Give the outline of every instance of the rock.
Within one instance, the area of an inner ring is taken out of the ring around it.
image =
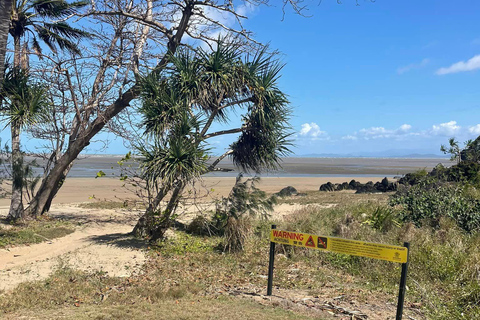
[[[326,183],[321,185],[319,189],[319,191],[326,191],[328,192],[335,191],[335,185],[330,182],[328,182]]]
[[[360,185],[357,189],[356,193],[358,194],[365,193],[374,193],[379,192],[373,183],[373,182],[369,181],[364,185]]]
[[[353,190],[357,190],[361,185],[361,183],[357,181],[353,180],[352,179],[349,183],[350,189]]]
[[[337,184],[336,190],[340,191],[341,190],[349,190],[351,189],[350,185],[346,182],[345,182],[341,184]]]
[[[294,196],[298,194],[297,190],[293,187],[292,186],[288,186],[284,188],[279,192],[274,195],[276,195],[280,197]]]

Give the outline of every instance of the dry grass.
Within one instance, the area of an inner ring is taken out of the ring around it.
[[[182,299],[171,299],[163,300],[153,304],[146,301],[124,305],[84,305],[77,307],[72,306],[47,311],[43,310],[31,311],[7,315],[4,319],[12,320],[15,319],[74,319],[79,320],[88,319],[105,320],[130,319],[134,320],[155,319],[186,319],[249,319],[253,320],[276,319],[283,319],[287,320],[294,319],[313,319],[307,316],[277,308],[270,307],[244,300],[233,299],[226,297],[218,299],[206,297],[198,297],[190,296]]]
[[[0,297],[0,308],[7,319],[15,319],[19,315],[28,315],[27,319],[141,319],[154,316],[161,319],[222,319],[307,318],[308,314],[275,309],[228,296],[233,292],[256,295],[265,294],[268,257],[270,222],[258,222],[251,226],[255,233],[246,238],[244,253],[221,253],[223,239],[218,237],[196,236],[176,231],[176,236],[150,251],[150,257],[142,273],[125,279],[111,278],[102,273],[90,274],[75,271],[63,266],[46,281],[23,284],[12,292]],[[405,313],[416,319],[476,319],[480,313],[480,234],[465,234],[449,220],[442,220],[438,228],[415,228],[411,223],[377,230],[365,222],[375,211],[385,205],[386,195],[357,195],[345,192],[308,194],[302,201],[336,201],[337,206],[328,210],[312,206],[297,211],[285,220],[276,222],[278,228],[362,240],[399,245],[406,241],[411,242],[411,260]],[[291,247],[277,246],[278,253],[275,270],[274,291],[286,290],[292,293],[303,290],[312,295],[320,295],[327,300],[339,295],[353,297],[361,305],[394,306],[398,288],[400,265],[372,259]],[[372,310],[373,319],[384,319],[392,315],[391,310]]]
[[[309,191],[304,195],[296,196],[292,197],[280,198],[278,199],[278,203],[297,204],[306,205],[310,204],[321,205],[339,205],[352,204],[366,202],[371,201],[386,202],[390,194],[388,193],[366,194],[355,194],[354,191],[339,191],[333,192],[313,191]]]

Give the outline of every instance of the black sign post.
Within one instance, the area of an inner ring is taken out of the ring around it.
[[[404,300],[406,288],[406,282],[409,259],[410,246],[409,242],[404,242],[404,247],[408,248],[407,249],[407,262],[402,264],[402,269],[400,282],[397,309],[396,320],[400,320],[402,319],[403,311]]]
[[[273,275],[274,267],[275,247],[275,242],[270,241],[270,246],[269,264],[268,275],[267,295],[267,296],[271,296],[272,295]],[[276,229],[276,225],[272,225],[270,229]]]

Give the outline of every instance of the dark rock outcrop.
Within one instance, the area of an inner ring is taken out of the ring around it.
[[[355,193],[370,193],[383,192],[396,191],[398,187],[398,182],[390,182],[386,177],[380,182],[374,184],[371,180],[365,184],[359,182],[352,179],[349,183],[345,182],[341,184],[334,184],[330,182],[321,185],[319,189],[321,191],[325,191],[329,192],[347,190],[353,190],[358,191]]]
[[[295,196],[298,195],[298,191],[293,187],[292,186],[288,186],[284,188],[279,192],[274,195],[281,197]]]

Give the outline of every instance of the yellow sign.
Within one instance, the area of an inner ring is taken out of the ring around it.
[[[270,241],[283,244],[334,252],[377,259],[401,263],[407,263],[407,247],[389,245],[338,238],[313,235],[304,233],[291,232],[273,229],[271,230]]]

